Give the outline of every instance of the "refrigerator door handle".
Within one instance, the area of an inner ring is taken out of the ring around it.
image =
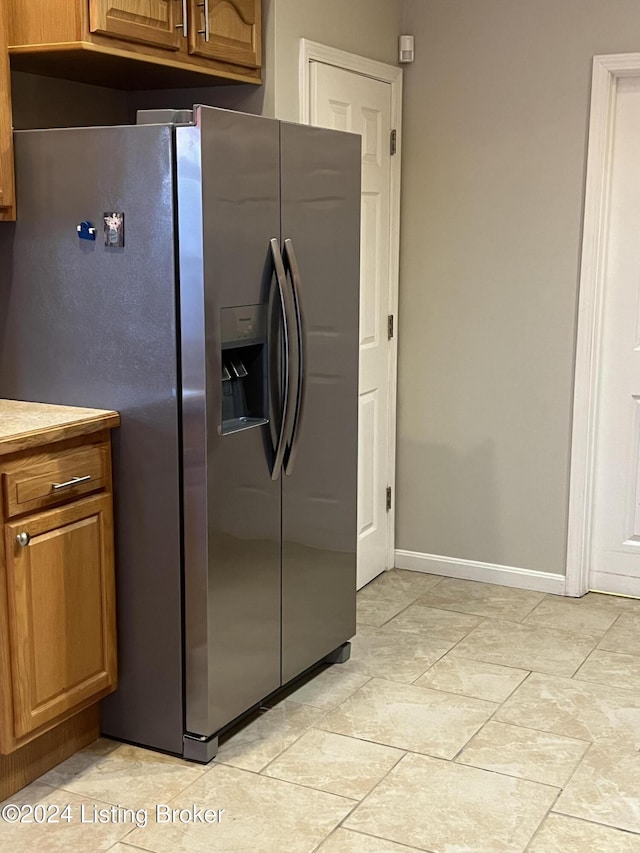
[[[274,481],[279,478],[286,448],[286,440],[288,432],[288,424],[290,420],[291,400],[291,385],[290,378],[292,342],[290,332],[287,293],[287,277],[278,241],[275,237],[270,240],[271,251],[278,291],[282,323],[282,332],[284,347],[284,381],[280,427],[279,433],[274,455],[271,477]]]
[[[295,368],[293,372],[296,380],[295,397],[295,407],[293,412],[291,429],[289,433],[287,453],[285,457],[284,466],[285,474],[290,475],[293,471],[297,449],[297,442],[300,422],[302,415],[305,381],[305,340],[302,307],[301,302],[301,278],[293,241],[287,237],[284,242],[284,255],[287,269],[290,273],[294,305],[294,313],[296,329],[296,337]]]

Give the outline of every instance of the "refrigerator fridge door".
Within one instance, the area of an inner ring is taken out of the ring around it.
[[[282,482],[283,506],[282,587],[282,653],[283,683],[324,657],[355,634],[359,281],[360,201],[360,137],[351,134],[281,123],[281,147],[282,238],[285,263],[295,293],[300,339],[298,357],[299,371],[292,371],[293,381],[299,380],[293,421],[284,462],[286,472]]]
[[[281,507],[279,479],[273,480],[274,438],[281,426],[281,393],[268,397],[268,377],[277,373],[279,340],[275,328],[280,302],[271,241],[280,239],[279,124],[268,119],[197,106],[194,127],[176,128],[182,333],[184,480],[186,754],[198,758],[197,745],[264,698],[281,684],[280,645],[281,587],[280,560]]]
[[[182,752],[183,723],[179,439],[174,232],[173,130],[168,126],[23,131],[15,134],[19,219],[7,253],[0,291],[0,396],[55,403],[113,409],[121,413],[121,428],[113,432],[119,667],[118,691],[102,702],[103,731],[109,735],[172,752]],[[104,213],[125,213],[125,247],[106,246],[103,225]],[[78,225],[84,221],[96,228],[95,241],[79,238]]]

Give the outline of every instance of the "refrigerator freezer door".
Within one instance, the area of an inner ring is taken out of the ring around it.
[[[102,702],[103,731],[109,735],[172,752],[181,751],[183,730],[179,443],[175,289],[173,145],[170,126],[24,131],[15,134],[20,217],[0,275],[0,396],[119,410],[122,427],[113,433],[119,666],[119,690]],[[103,214],[115,211],[125,213],[127,234],[124,248],[107,248],[103,236]],[[96,241],[80,239],[76,227],[86,220],[97,230]]]
[[[283,684],[355,634],[358,367],[360,197],[360,138],[354,135],[283,123],[281,129],[282,240],[290,240],[294,251],[288,253],[290,274],[294,257],[299,269],[298,296],[302,333],[301,360],[303,364],[299,410],[283,482],[282,647]]]
[[[280,545],[281,506],[279,481],[272,481],[273,446],[271,424],[222,434],[222,342],[220,338],[221,310],[235,306],[270,305],[278,309],[270,240],[280,236],[279,123],[259,117],[201,107],[195,110],[196,126],[176,128],[178,188],[182,337],[184,469],[186,731],[193,736],[208,737],[276,689],[280,683],[280,625],[281,603]],[[267,364],[263,360],[264,378],[272,372],[276,343],[269,334]]]

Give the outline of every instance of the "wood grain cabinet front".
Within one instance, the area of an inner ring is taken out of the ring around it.
[[[89,0],[89,27],[91,32],[177,51],[181,46],[181,33],[183,22],[178,20],[180,6],[173,0]]]
[[[107,432],[94,437],[76,438],[0,457],[1,490],[0,519],[3,534],[0,540],[0,753],[7,756],[115,690],[117,677],[114,550],[110,442]]]
[[[73,502],[59,509],[39,513],[5,525],[6,578],[12,679],[14,736],[21,738],[51,722],[60,719],[111,692],[116,682],[116,660],[112,515],[110,496],[103,495]]]
[[[251,67],[259,67],[261,63],[260,24],[261,5],[255,0],[189,0],[191,11],[191,20],[196,24],[189,27],[189,53],[206,58],[224,58],[228,62]]]
[[[261,0],[28,0],[2,0],[10,5],[11,23],[8,45],[12,68],[114,87],[134,89],[237,82],[261,83]]]

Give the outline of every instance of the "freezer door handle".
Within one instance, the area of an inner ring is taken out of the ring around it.
[[[277,238],[271,238],[270,245],[273,263],[278,290],[278,294],[281,316],[284,359],[282,407],[279,432],[274,454],[271,476],[274,481],[279,478],[286,448],[286,439],[290,420],[291,400],[291,389],[290,376],[292,343],[290,334],[291,330],[289,322],[290,312],[288,305],[287,291],[288,285],[285,268]]]
[[[287,447],[284,463],[285,474],[290,475],[293,471],[297,449],[297,443],[303,407],[305,384],[305,341],[303,317],[301,298],[301,278],[293,241],[285,238],[284,245],[284,254],[286,268],[290,274],[294,307],[295,333],[296,342],[291,380],[291,385],[295,383],[294,396],[294,405],[291,428],[288,434]]]

